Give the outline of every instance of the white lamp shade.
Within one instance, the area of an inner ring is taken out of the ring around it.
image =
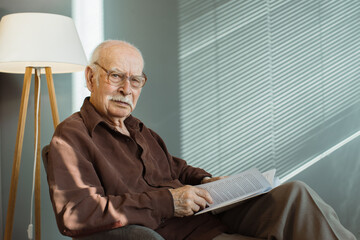
[[[65,73],[82,71],[87,64],[87,60],[73,21],[70,17],[53,14],[41,13],[18,13],[4,16],[1,20],[0,25],[0,71],[11,73],[24,73],[26,67],[51,67],[53,73]]]

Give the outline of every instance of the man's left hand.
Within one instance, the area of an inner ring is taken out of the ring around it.
[[[219,176],[217,177],[204,177],[201,182],[201,184],[207,183],[215,181],[226,178],[227,177],[229,176]]]

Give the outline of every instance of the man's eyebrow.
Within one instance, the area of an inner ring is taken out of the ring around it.
[[[115,67],[111,68],[108,70],[110,71],[122,73],[124,73],[124,71],[122,71]]]
[[[119,70],[117,67],[112,67],[114,68],[110,68],[108,71],[110,72],[114,72],[122,74],[126,74],[126,72],[124,71]],[[139,77],[137,76],[141,77],[143,75],[141,74],[139,75],[131,75],[134,76]]]

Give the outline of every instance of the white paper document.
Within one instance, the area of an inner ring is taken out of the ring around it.
[[[278,185],[279,185],[279,181],[275,176],[275,169],[265,172],[263,174],[254,168],[236,175],[230,176],[226,178],[205,184],[197,185],[197,187],[205,189],[209,192],[213,200],[213,204],[206,208],[200,211],[195,214],[196,215],[211,211],[214,213],[218,213],[222,211],[226,210],[231,207],[235,204],[247,199],[267,192]]]

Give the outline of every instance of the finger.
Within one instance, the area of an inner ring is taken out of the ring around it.
[[[193,201],[189,199],[186,199],[186,200],[182,202],[181,206],[179,207],[179,211],[180,215],[184,216],[188,216],[193,215],[194,210],[193,209],[193,208],[196,209],[195,205]]]
[[[195,201],[193,203],[192,201],[191,208],[192,212],[191,215],[192,215],[196,212],[197,212],[201,209],[201,205],[200,207]]]
[[[217,176],[219,177],[214,177],[210,179],[211,182],[223,179],[229,177],[227,176]]]
[[[208,192],[207,190],[199,188],[197,188],[195,192],[198,196],[204,198],[206,201],[207,202],[210,204],[212,204],[213,203],[212,198]]]
[[[193,210],[191,209],[182,209],[181,212],[180,210],[176,216],[184,217],[185,216],[190,216],[194,214]]]
[[[196,205],[192,199],[186,199],[184,202],[183,206],[182,207],[182,211],[184,216],[189,216],[194,214],[194,212],[198,211],[200,207]]]
[[[219,176],[217,180],[223,179],[229,177],[227,176]]]
[[[207,202],[204,198],[200,197],[197,197],[194,201],[195,204],[199,206],[199,210],[201,210],[205,208],[206,208]]]
[[[219,177],[215,177],[214,180],[216,181],[217,180],[224,179],[226,177],[224,176],[217,176]]]

